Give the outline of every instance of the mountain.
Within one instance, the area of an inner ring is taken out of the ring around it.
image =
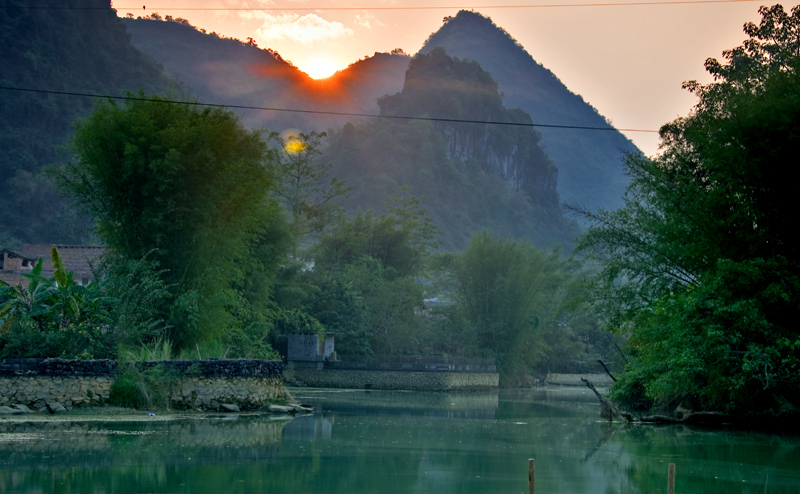
[[[380,114],[385,117],[402,116],[402,120],[388,118],[360,124],[347,124],[340,132],[333,132],[323,158],[331,162],[336,173],[353,187],[349,205],[351,209],[368,208],[380,211],[390,195],[410,193],[420,198],[429,215],[442,232],[443,247],[448,250],[465,248],[473,231],[486,229],[505,237],[528,238],[539,247],[552,247],[559,244],[569,247],[577,232],[577,226],[563,217],[557,190],[557,169],[539,146],[540,136],[531,126],[469,123],[434,119],[476,120],[522,124],[531,124],[531,118],[523,111],[504,108],[496,81],[475,62],[451,58],[441,47],[417,56],[410,62],[402,91],[379,99]],[[418,121],[407,117],[422,117]]]
[[[429,53],[437,47],[442,47],[452,56],[476,61],[497,81],[507,107],[521,109],[530,114],[536,124],[600,127],[610,129],[605,131],[550,128],[538,127],[544,150],[558,167],[558,191],[563,201],[580,204],[593,209],[599,207],[615,209],[622,204],[622,197],[628,182],[621,164],[625,152],[639,152],[635,145],[608,124],[605,118],[579,96],[574,94],[550,71],[535,61],[531,55],[506,32],[494,24],[491,19],[475,12],[462,10],[454,17],[447,17],[442,27],[428,38],[419,53]]]
[[[363,113],[374,114],[378,111],[376,101],[382,95],[400,90],[409,59],[403,52],[383,53],[361,60],[328,78],[319,80],[312,79],[272,50],[258,48],[251,39],[246,43],[236,39],[223,38],[216,34],[197,29],[181,19],[139,18],[125,18],[124,22],[131,37],[132,44],[163,65],[169,73],[184,83],[186,88],[203,102],[242,106],[300,110],[312,113],[235,109],[249,127],[263,127],[278,131],[291,128],[309,131],[341,126],[353,117],[329,116],[317,112]]]
[[[31,7],[25,0],[5,0],[0,11],[0,86],[13,89],[0,89],[0,184],[0,246],[20,245],[24,242],[37,243],[78,243],[86,240],[87,231],[81,231],[88,223],[82,221],[54,189],[52,181],[42,172],[45,166],[63,162],[69,157],[64,147],[69,143],[75,119],[88,115],[94,102],[94,98],[48,93],[35,91],[53,91],[98,94],[120,94],[126,90],[164,91],[169,83],[160,66],[130,45],[124,27],[106,0],[65,0],[55,9]]]

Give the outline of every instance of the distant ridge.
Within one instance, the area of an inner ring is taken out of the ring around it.
[[[237,40],[203,32],[186,23],[148,19],[124,19],[132,44],[163,65],[167,71],[184,83],[189,91],[205,102],[234,105],[352,113],[378,113],[377,99],[385,94],[400,91],[410,58],[401,52],[383,53],[358,61],[327,79],[315,80],[285,60],[276,52]],[[288,128],[310,131],[342,126],[347,121],[346,117],[263,111],[242,111],[241,115],[245,124],[252,127],[264,127],[278,131]]]
[[[462,10],[454,17],[446,17],[444,25],[427,39],[420,53],[428,53],[439,45],[452,56],[476,61],[497,81],[504,98],[504,106],[511,108],[519,108],[531,115],[534,123],[602,127],[611,128],[604,117],[580,96],[573,93],[550,71],[535,61],[531,55],[505,31],[493,23],[491,19],[475,12]],[[543,148],[559,170],[558,189],[562,201],[581,204],[585,207],[615,209],[622,204],[622,197],[628,182],[621,164],[625,152],[640,152],[633,143],[617,131],[603,131],[537,128],[542,137]]]

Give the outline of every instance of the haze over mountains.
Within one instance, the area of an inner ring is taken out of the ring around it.
[[[121,94],[124,90],[168,91],[168,76],[179,93],[188,92],[204,102],[255,108],[237,110],[246,125],[274,130],[330,131],[328,158],[356,188],[350,203],[350,208],[380,208],[380,202],[406,185],[413,194],[426,196],[425,204],[444,231],[444,245],[450,249],[463,246],[472,230],[488,228],[507,236],[532,238],[537,245],[569,244],[577,231],[574,223],[564,219],[558,206],[559,200],[612,209],[619,205],[626,183],[620,160],[624,151],[637,151],[619,132],[538,128],[525,134],[499,126],[450,127],[422,122],[402,126],[391,120],[325,114],[326,112],[488,120],[502,118],[546,124],[611,128],[597,111],[569,90],[491,20],[473,12],[460,12],[429,38],[420,53],[430,55],[438,45],[445,49],[430,70],[438,78],[448,63],[463,67],[462,61],[475,60],[459,96],[453,98],[455,114],[442,106],[420,107],[419,94],[405,91],[411,57],[399,51],[374,54],[323,80],[314,80],[270,50],[198,30],[182,20],[117,19],[110,8],[100,11],[28,9],[24,2],[16,0],[17,8],[2,11],[3,67],[15,67],[1,76],[4,86],[102,94]],[[4,175],[1,244],[29,241],[79,242],[87,237],[76,234],[72,224],[53,229],[54,203],[43,198],[55,193],[41,168],[66,159],[65,152],[57,152],[67,141],[74,118],[89,113],[89,99],[6,91],[2,93],[0,125],[9,130],[4,136],[5,148],[13,150],[0,159],[0,170]],[[488,92],[482,115],[469,115],[470,91],[481,91],[494,86],[495,97]],[[109,7],[103,0],[71,0],[75,6]],[[541,170],[521,181],[511,170]],[[28,211],[36,210],[22,222],[19,211]],[[371,145],[377,154],[363,154]]]
[[[402,88],[403,77],[410,57],[399,54],[380,54],[354,63],[345,71],[337,73],[328,79],[316,80],[282,59],[278,53],[233,39],[221,38],[214,33],[207,34],[181,22],[166,22],[153,19],[131,19],[125,18],[124,22],[133,44],[162,65],[167,73],[182,81],[191,92],[203,102],[319,112],[377,113],[377,99],[387,93],[398,91]],[[289,128],[296,128],[304,131],[321,130],[346,123],[348,118],[316,114],[258,110],[237,110],[247,125],[264,127],[279,131]]]
[[[626,152],[639,152],[634,144],[613,128],[597,110],[573,93],[551,72],[539,64],[508,33],[477,12],[459,11],[455,17],[447,17],[442,27],[428,38],[419,53],[427,53],[437,46],[443,47],[449,55],[478,62],[498,83],[507,108],[519,108],[527,112],[537,124],[602,128],[606,131],[538,127],[544,149],[559,169],[558,191],[563,201],[580,204],[591,209],[598,208],[614,209],[619,206],[627,183],[620,163]],[[273,53],[231,40],[220,39],[215,35],[205,35],[188,25],[144,19],[125,19],[133,44],[162,64],[168,73],[175,75],[204,101],[253,106],[353,113],[377,113],[376,98],[400,91],[410,58],[402,54],[380,54],[358,61],[328,79],[314,80]],[[241,113],[247,123],[276,129],[297,128],[308,131],[342,125],[350,119],[317,115],[246,111]]]

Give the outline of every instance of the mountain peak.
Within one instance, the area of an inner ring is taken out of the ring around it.
[[[475,61],[497,81],[506,107],[522,109],[530,115],[534,123],[544,125],[537,128],[542,137],[542,145],[559,170],[558,193],[565,202],[579,203],[590,209],[600,208],[615,209],[620,206],[628,181],[623,169],[622,162],[626,152],[638,152],[637,148],[619,132],[546,127],[551,126],[612,128],[604,117],[580,96],[573,93],[549,70],[534,60],[527,50],[508,33],[489,18],[475,11],[461,10],[453,17],[445,17],[443,26],[428,38],[420,53],[429,53],[437,47],[442,47],[452,56]]]

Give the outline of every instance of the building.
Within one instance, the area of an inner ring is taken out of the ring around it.
[[[31,272],[41,257],[43,264],[42,275],[47,278],[53,278],[53,266],[51,252],[51,248],[55,247],[60,253],[67,270],[73,272],[74,280],[78,285],[88,285],[93,279],[92,267],[99,261],[99,257],[105,252],[105,248],[97,246],[76,246],[45,244],[24,244],[21,249],[4,249],[0,250],[1,257],[0,262],[0,279],[10,284],[18,284],[26,287],[28,282],[21,275]]]

